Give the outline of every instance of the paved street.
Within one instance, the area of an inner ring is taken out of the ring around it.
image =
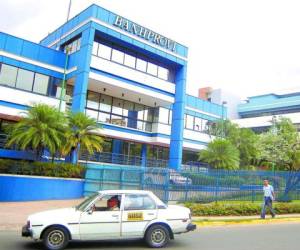
[[[237,226],[217,227],[209,227],[203,228],[191,233],[177,236],[171,243],[167,249],[180,249],[223,250],[299,250],[299,238],[300,224],[291,223],[289,224],[285,224]],[[19,236],[19,232],[0,232],[0,250],[39,249],[43,249],[41,243],[35,243],[28,239]],[[80,242],[70,244],[68,249],[120,249],[124,250],[135,249],[149,249],[140,241],[123,241],[121,242],[90,242],[86,243]]]

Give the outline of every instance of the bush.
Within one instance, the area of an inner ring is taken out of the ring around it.
[[[193,216],[228,216],[226,215],[239,216],[260,215],[261,211],[261,204],[241,202],[242,203],[234,203],[230,204],[220,203],[198,204],[192,203],[186,203],[185,206],[191,209]],[[300,203],[274,203],[274,207],[276,214],[300,213]]]
[[[68,163],[37,162],[21,161],[12,160],[0,159],[0,173],[13,174],[27,175],[42,176],[58,177],[71,178],[83,178],[84,174],[84,167],[78,164],[77,165]]]

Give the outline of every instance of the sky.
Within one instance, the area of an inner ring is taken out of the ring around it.
[[[187,81],[187,93],[197,95],[197,88],[209,86],[224,89],[237,95],[244,99],[248,96],[274,92],[281,89],[293,88],[300,89],[300,17],[299,13],[300,5],[300,0],[216,0],[123,0],[72,0],[71,17],[75,15],[93,3],[97,4],[185,45],[189,48],[188,72]],[[38,42],[49,33],[66,21],[68,8],[69,0],[0,0],[0,31],[8,33],[34,42]]]

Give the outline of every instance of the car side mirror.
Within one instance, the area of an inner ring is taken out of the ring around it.
[[[87,212],[90,216],[92,214],[94,210],[93,211],[93,206],[91,207],[87,210]]]

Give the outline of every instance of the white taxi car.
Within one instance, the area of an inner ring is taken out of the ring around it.
[[[56,250],[65,248],[70,240],[105,240],[128,239],[143,238],[150,247],[157,248],[163,247],[168,243],[170,239],[174,239],[174,234],[178,234],[188,232],[196,229],[196,225],[191,223],[191,213],[189,209],[181,206],[173,205],[166,205],[150,191],[126,190],[105,190],[97,193],[88,198],[76,207],[51,210],[30,215],[26,224],[22,229],[22,236],[27,237],[31,237],[35,240],[42,240],[46,248],[52,250]]]

